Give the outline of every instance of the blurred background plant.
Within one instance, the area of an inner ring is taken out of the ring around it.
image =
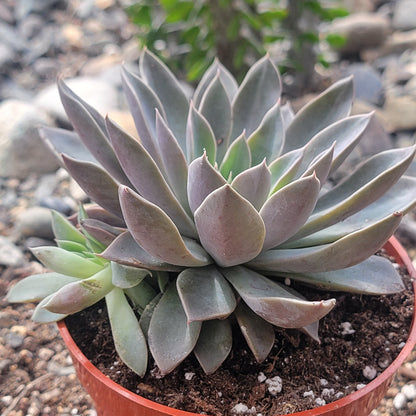
[[[289,74],[295,95],[314,88],[315,77],[315,66],[318,63],[326,67],[330,64],[321,52],[323,44],[339,47],[344,41],[342,36],[332,33],[324,34],[321,30],[321,24],[349,14],[339,0],[292,0],[288,1],[274,0],[198,0],[194,1],[182,0],[163,0],[156,2],[152,0],[141,0],[128,7],[127,12],[133,22],[139,28],[138,37],[141,44],[161,56],[173,71],[191,82],[198,80],[216,56],[234,75],[240,81],[251,65],[269,51],[274,61],[279,62],[282,74]]]

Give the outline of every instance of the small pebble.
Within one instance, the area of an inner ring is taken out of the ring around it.
[[[407,400],[411,401],[416,399],[416,384],[412,383],[413,384],[407,384],[402,387],[401,392],[402,393],[404,394],[407,399]]]
[[[399,392],[394,398],[393,401],[393,405],[396,410],[398,410],[403,409],[406,405],[407,401],[406,397],[403,393]]]
[[[271,395],[275,396],[282,391],[282,379],[278,376],[276,376],[271,379],[268,379],[265,381],[268,387],[268,390]]]
[[[323,399],[318,397],[318,398],[315,399],[315,403],[319,406],[324,406],[326,403],[327,402]]]
[[[258,376],[258,380],[260,383],[264,382],[267,378],[264,374],[263,372],[260,372]]]
[[[369,380],[373,380],[377,375],[377,371],[374,367],[368,366],[366,366],[363,370],[363,374],[365,378]]]
[[[185,379],[188,381],[192,380],[192,379],[195,375],[195,373],[191,372],[186,372],[184,375]]]

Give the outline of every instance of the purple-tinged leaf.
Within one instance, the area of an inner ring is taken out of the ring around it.
[[[370,295],[380,295],[391,294],[400,292],[405,289],[400,275],[390,260],[380,256],[372,256],[357,265],[334,271],[317,273],[310,273],[306,272],[301,274],[289,273],[282,273],[281,276],[286,276],[292,279],[306,284],[309,286],[317,286],[321,290],[345,291],[351,293],[356,293]]]
[[[227,182],[217,169],[210,164],[205,153],[202,156],[196,159],[189,165],[188,172],[188,183],[187,185],[188,199],[191,210],[194,214],[195,211],[209,194],[220,187],[227,183]]]
[[[159,146],[161,158],[163,163],[166,181],[168,182],[178,200],[186,212],[190,213],[189,205],[187,195],[187,187],[188,167],[185,156],[176,139],[159,112],[156,113],[156,137]]]
[[[98,161],[109,173],[113,177],[120,182],[129,185],[129,183],[115,155],[107,136],[103,117],[95,110],[80,98],[61,80],[57,83],[62,103],[69,118],[76,132],[84,144]]]
[[[268,164],[275,159],[279,154],[284,140],[284,129],[282,117],[280,111],[280,99],[265,115],[257,129],[248,137],[247,141],[251,152],[252,160],[252,164],[260,164],[265,158]]]
[[[164,112],[163,107],[158,98],[148,85],[140,78],[123,67],[122,76],[123,86],[131,113],[141,142],[145,148],[156,162],[159,164],[160,160],[159,150],[155,144],[156,128],[156,117],[155,119],[156,109],[164,118]]]
[[[270,250],[262,253],[255,259],[248,264],[248,266],[265,273],[274,272],[313,273],[324,272],[341,269],[353,266],[365,260],[379,250],[393,234],[397,228],[402,218],[402,213],[395,213],[376,223],[352,233],[330,244],[311,247],[290,249],[280,249]]]
[[[269,167],[271,174],[271,180],[272,186],[270,194],[274,193],[292,181],[298,171],[302,161],[303,155],[303,148],[297,149],[287,153],[276,159],[269,165]]]
[[[169,264],[168,264],[159,259],[156,258],[148,253],[140,247],[129,232],[125,232],[116,238],[100,255],[102,257],[108,260],[135,267],[153,270],[179,271],[183,268]]]
[[[226,178],[231,177],[229,176],[236,177],[240,173],[247,169],[251,166],[251,155],[249,147],[246,138],[244,131],[241,136],[234,140],[232,144],[229,146],[220,166],[220,170],[222,175]]]
[[[64,165],[61,155],[63,153],[75,159],[85,161],[98,163],[96,159],[83,143],[79,137],[75,132],[59,128],[49,127],[40,127],[39,132],[40,136],[43,140],[53,152],[63,167]]]
[[[134,312],[130,306],[122,290],[115,287],[106,297],[106,302],[113,340],[114,340],[115,348],[122,361],[132,370],[141,377],[145,375],[147,367],[148,355],[146,340]]]
[[[54,313],[65,314],[73,314],[82,310],[94,304],[106,296],[114,287],[111,280],[111,269],[109,265],[91,277],[74,282],[68,284],[55,293],[43,307],[49,311]]]
[[[284,129],[285,131],[292,122],[295,116],[295,112],[294,112],[292,107],[290,104],[290,102],[286,102],[285,104],[281,106],[281,113]]]
[[[237,266],[232,268],[224,269],[223,274],[228,279],[235,289],[252,311],[268,322],[279,327],[290,328],[300,328],[308,325],[320,319],[332,310],[335,304],[335,299],[319,301],[305,301],[301,295],[297,295],[293,290],[289,290],[283,285],[273,281],[266,277],[247,268],[241,266]]]
[[[106,247],[120,234],[126,230],[122,229],[119,229],[109,225],[107,223],[91,218],[87,218],[89,219],[82,220],[80,225],[87,233],[90,236]]]
[[[260,252],[262,248],[265,236],[265,227],[262,219],[254,207],[227,184],[226,184],[209,195],[195,212],[195,221],[200,239],[202,245],[220,266],[227,267],[246,262],[257,256]]]
[[[199,337],[196,345],[194,349],[194,353],[199,363],[206,374],[212,374],[220,367],[230,353],[232,346],[232,330],[230,322],[227,320],[218,320],[214,320],[203,322]]]
[[[164,178],[157,165],[143,146],[134,138],[129,135],[107,119],[107,127],[117,156],[122,164],[126,174],[135,188],[140,194],[145,199],[161,208],[174,222],[182,233],[189,237],[196,237],[194,225],[190,217],[182,207],[169,187]]]
[[[153,357],[162,374],[167,374],[177,367],[193,350],[197,342],[201,328],[201,322],[196,321],[188,323],[187,318],[180,299],[176,289],[176,285],[173,282],[167,289],[158,303],[153,312],[150,323],[148,334],[148,344]]]
[[[131,288],[140,284],[145,277],[151,275],[151,272],[148,270],[130,266],[119,264],[111,261],[112,281],[113,285],[119,288],[126,289]]]
[[[331,147],[325,150],[314,159],[302,175],[302,177],[306,177],[314,174],[323,186],[328,177],[333,159],[334,148],[336,143],[334,142]]]
[[[214,164],[216,159],[216,143],[214,133],[207,119],[199,112],[195,108],[191,102],[188,119],[186,134],[187,159],[189,163],[196,158],[201,156],[205,152],[211,164]]]
[[[232,114],[231,103],[224,85],[221,79],[220,72],[218,72],[204,93],[200,106],[197,107],[199,111],[206,119],[210,125],[214,134],[216,145],[216,159],[219,163],[221,161],[228,147],[231,130],[232,120]]]
[[[283,153],[302,147],[314,136],[323,129],[335,122],[349,115],[351,109],[353,97],[353,80],[351,76],[335,83],[321,94],[305,106],[298,112],[286,131],[286,135],[283,149]]]
[[[261,363],[267,358],[274,344],[275,338],[275,332],[273,326],[251,310],[244,302],[240,301],[236,309],[235,314],[240,329],[245,339],[257,362]]]
[[[368,125],[371,118],[372,114],[360,115],[347,117],[332,124],[321,131],[312,138],[304,147],[304,156],[300,170],[305,170],[315,157],[335,143],[333,161],[331,167],[331,172],[335,171],[352,151],[361,139],[362,134]]]
[[[244,171],[235,177],[231,184],[232,188],[234,189],[247,200],[252,203],[254,207],[258,210],[263,206],[269,194],[271,183],[271,173],[264,159],[264,161],[257,165]]]
[[[91,199],[111,213],[119,217],[122,217],[120,206],[118,199],[118,188],[119,184],[103,169],[94,163],[88,162],[84,162],[73,159],[63,154],[62,157],[66,168],[70,174]]]
[[[186,124],[189,108],[188,100],[183,90],[178,81],[164,63],[147,49],[145,49],[142,54],[140,61],[140,70],[142,77],[160,100],[162,104],[168,125],[180,143],[184,143],[182,141],[186,136]],[[181,144],[182,150],[185,150]]]
[[[219,271],[214,267],[206,267],[204,268],[190,268],[186,269],[179,274],[177,280],[177,289],[182,302],[183,307],[187,316],[188,322],[197,321],[204,321],[214,319],[222,319],[230,315],[236,307],[236,300],[233,291],[228,283]]]
[[[215,58],[212,64],[203,75],[201,80],[198,85],[193,96],[193,100],[196,107],[199,108],[203,96],[206,90],[211,83],[214,78],[219,74],[220,79],[224,86],[228,96],[231,103],[238,89],[238,85],[235,79],[231,73],[225,68],[217,58]]]
[[[252,66],[246,75],[244,81],[240,86],[232,104],[233,110],[234,123],[231,138],[231,142],[241,135],[244,130],[248,137],[257,129],[269,109],[274,106],[280,97],[281,91],[281,82],[279,74],[275,66],[268,55],[267,55]]]
[[[203,248],[193,240],[183,238],[180,234],[178,229],[168,215],[156,205],[148,201],[127,187],[120,187],[120,201],[124,217],[129,230],[133,237],[142,248],[154,257],[158,258],[167,263],[179,266],[190,267],[199,267],[210,264],[211,260]]]
[[[291,248],[321,245],[331,243],[345,236],[366,226],[373,224],[381,220],[393,212],[401,212],[405,215],[416,206],[416,178],[402,176],[396,184],[391,187],[384,195],[374,202],[346,219],[303,238],[284,244],[284,248]]]
[[[368,206],[379,198],[393,186],[403,174],[413,159],[415,154],[416,147],[393,149],[382,152],[369,159],[361,165],[349,176],[343,181],[319,198],[314,211],[308,221],[294,237],[295,240],[330,226],[339,222]]]
[[[260,215],[264,222],[266,230],[266,235],[264,243],[263,250],[267,250],[276,246],[282,243],[294,235],[302,226],[307,220],[314,208],[320,191],[320,183],[316,176],[312,175],[307,177],[297,180],[282,188],[271,196],[260,210]]]

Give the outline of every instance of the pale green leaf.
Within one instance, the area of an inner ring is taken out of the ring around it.
[[[220,166],[220,170],[222,175],[226,178],[230,176],[235,177],[240,173],[247,169],[251,166],[251,155],[250,150],[247,143],[246,137],[244,131],[243,134],[233,141],[233,143],[229,146]]]

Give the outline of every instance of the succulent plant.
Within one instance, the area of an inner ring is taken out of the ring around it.
[[[137,74],[123,68],[122,77],[124,89],[140,140],[130,135],[108,118],[104,118],[60,81],[59,86],[62,101],[75,132],[52,128],[42,128],[42,134],[71,175],[100,208],[89,215],[82,209],[77,228],[55,212],[53,219],[58,248],[35,248],[34,253],[53,273],[29,277],[16,285],[9,294],[9,301],[42,300],[34,313],[34,319],[46,321],[58,319],[82,309],[105,297],[116,347],[121,359],[139,375],[145,374],[149,350],[162,374],[169,373],[193,352],[206,373],[213,373],[226,358],[232,347],[232,323],[236,322],[259,363],[268,356],[275,340],[275,327],[297,328],[318,340],[318,321],[334,307],[336,300],[309,301],[289,285],[294,280],[327,291],[337,290],[367,294],[390,294],[404,289],[400,276],[389,260],[375,254],[395,231],[401,219],[416,203],[416,180],[404,175],[415,154],[415,147],[388,150],[368,158],[335,184],[330,179],[358,143],[370,121],[372,114],[350,116],[353,94],[353,81],[350,77],[337,82],[296,114],[281,99],[281,83],[278,71],[268,56],[255,63],[240,86],[217,59],[206,72],[191,98],[187,96],[177,79],[157,57],[145,49]]]

